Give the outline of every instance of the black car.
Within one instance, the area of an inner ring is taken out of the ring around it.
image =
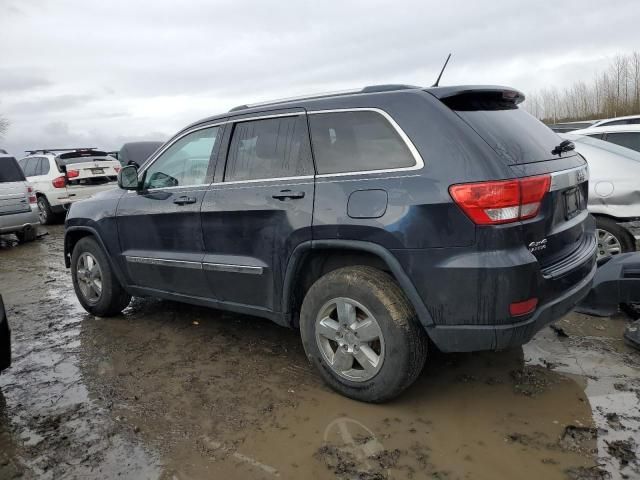
[[[11,348],[10,331],[2,298],[0,295],[0,372],[9,367],[11,363]]]
[[[471,86],[424,88],[389,84],[351,92],[238,107],[227,113],[204,119],[180,131],[140,168],[123,167],[118,178],[121,188],[73,205],[67,218],[64,253],[79,301],[87,311],[100,316],[118,315],[129,303],[131,296],[153,296],[265,317],[283,326],[299,328],[306,354],[332,388],[354,399],[377,402],[392,398],[413,382],[425,363],[429,338],[438,349],[450,352],[503,349],[525,343],[544,326],[568,313],[588,292],[596,269],[594,223],[586,209],[588,170],[584,159],[547,127],[518,107],[524,94],[507,87]]]

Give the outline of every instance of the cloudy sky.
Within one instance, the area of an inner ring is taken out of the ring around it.
[[[165,0],[0,0],[0,113],[12,123],[0,145],[18,156],[25,148],[87,146],[117,150],[123,142],[141,139],[165,139],[191,121],[246,103],[313,92],[340,90],[381,83],[432,84],[448,51],[454,54],[441,84],[478,83],[507,84],[528,92],[553,85],[561,87],[579,79],[590,80],[597,71],[607,67],[608,57],[638,49],[639,0],[528,0],[367,1],[299,0],[263,1]]]

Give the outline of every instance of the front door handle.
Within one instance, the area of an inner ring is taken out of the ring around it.
[[[174,199],[173,203],[179,205],[183,205],[196,203],[197,199],[194,197],[182,196],[175,199]]]
[[[288,190],[283,190],[276,194],[272,195],[272,198],[277,199],[283,201],[287,199],[301,199],[305,197],[305,193],[306,192],[302,191],[295,192],[287,189]]]

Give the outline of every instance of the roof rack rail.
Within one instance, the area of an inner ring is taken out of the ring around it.
[[[228,112],[233,112],[252,108],[291,102],[295,101],[317,99],[338,96],[359,94],[385,92],[399,90],[413,89],[422,88],[417,86],[401,84],[384,84],[380,85],[376,85],[366,86],[359,89],[355,89],[327,92],[284,98],[269,101],[240,105],[233,108]]]
[[[97,147],[74,147],[72,148],[42,148],[29,150],[25,150],[26,153],[30,155],[36,153],[48,153],[57,152],[78,151],[82,151],[97,150]]]

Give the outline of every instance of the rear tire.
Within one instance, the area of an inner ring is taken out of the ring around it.
[[[51,210],[51,207],[46,197],[42,195],[37,197],[37,203],[39,210],[39,217],[41,225],[49,225],[55,222],[56,218],[56,214]]]
[[[368,266],[355,266],[337,269],[323,276],[312,285],[303,301],[300,317],[300,328],[303,345],[310,362],[316,367],[327,384],[342,395],[361,401],[378,403],[392,399],[413,383],[423,368],[427,353],[428,339],[411,305],[396,282],[386,273]]]
[[[114,274],[107,257],[100,245],[93,237],[89,236],[79,240],[73,250],[71,262],[71,270],[74,289],[79,301],[86,311],[96,316],[107,317],[118,315],[129,305],[131,297],[123,288]]]
[[[36,228],[29,228],[15,233],[16,237],[17,237],[19,242],[21,243],[25,243],[34,241],[37,237],[37,232]]]
[[[597,257],[598,263],[613,256],[623,253],[635,251],[634,240],[628,232],[617,224],[614,220],[606,217],[596,216],[596,222],[598,245],[598,252]]]

